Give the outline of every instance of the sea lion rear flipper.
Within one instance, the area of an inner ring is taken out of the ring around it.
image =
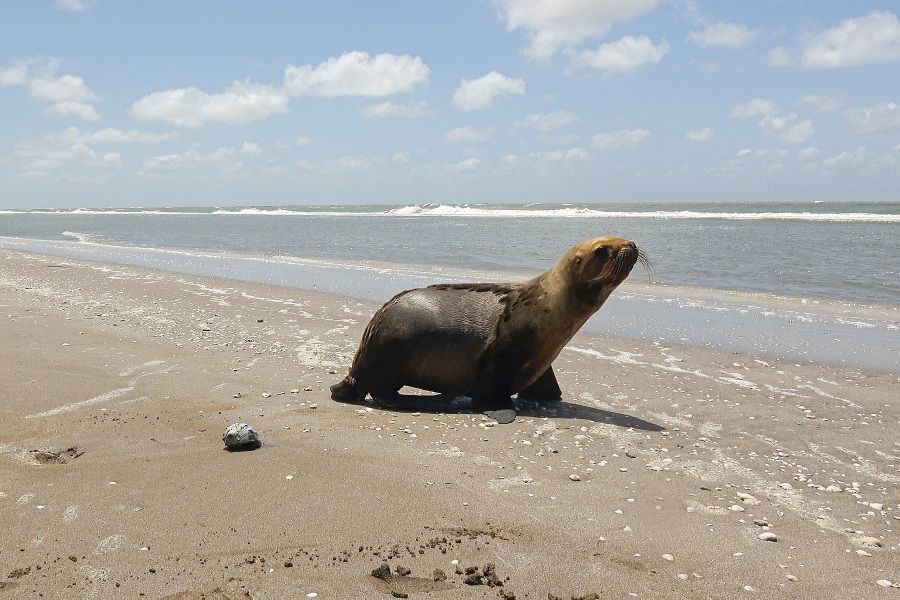
[[[519,392],[518,396],[520,400],[542,402],[553,402],[560,401],[562,397],[562,393],[553,371],[552,366],[549,366],[543,374],[534,382],[530,386]]]

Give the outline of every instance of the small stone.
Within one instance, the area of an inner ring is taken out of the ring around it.
[[[397,566],[395,569],[396,573],[401,576],[407,576],[411,574],[411,570],[408,568],[404,566]]]
[[[877,511],[882,511],[883,509],[883,504],[880,503],[876,503],[872,502],[874,503],[869,503],[869,507]]]
[[[581,480],[581,479],[580,475],[576,474],[571,474],[568,476],[571,481],[576,482]]]
[[[759,500],[753,496],[747,493],[741,492],[737,492],[736,495],[743,503],[748,505],[755,506],[760,504]]]
[[[239,392],[235,393],[231,396],[235,399],[238,399],[242,397],[242,394]]]
[[[253,427],[245,423],[236,423],[229,426],[226,430],[223,438],[226,448],[233,451],[246,450],[251,450],[260,447],[261,443],[259,436]]]
[[[882,542],[878,538],[870,536],[863,536],[856,539],[856,542],[861,545],[869,547],[882,547]]]
[[[730,506],[728,510],[734,512],[744,512],[745,508],[742,506],[736,504],[731,506]]]
[[[271,397],[271,393],[267,392],[264,392],[261,394],[262,398],[269,398]]]
[[[755,592],[756,590],[752,586],[746,585],[742,587],[744,588],[743,589],[748,592]]]
[[[841,487],[837,485],[833,484],[826,487],[824,491],[831,493],[838,493],[843,491]]]
[[[890,587],[893,583],[889,580],[885,579],[881,579],[876,581],[877,584],[882,587]]]
[[[864,550],[861,549],[857,549],[856,552],[859,556],[867,557],[871,557],[872,555]]]
[[[386,563],[384,563],[378,567],[371,572],[372,576],[382,580],[387,581],[391,576],[391,571],[390,566]]]
[[[794,575],[790,574],[789,574],[785,576],[788,581],[796,582],[800,580]]]
[[[286,561],[285,560],[284,565],[287,568],[291,568],[293,567],[293,563],[290,561]]]
[[[785,490],[788,490],[793,489],[793,486],[789,483],[786,482],[784,483],[779,484],[779,487]]]
[[[678,578],[678,579],[683,581],[688,579],[688,575],[683,573],[680,573],[675,576]]]
[[[763,519],[756,519],[752,522],[756,525],[762,527],[769,526],[769,522],[767,520]]]
[[[403,592],[396,590],[392,590],[391,593],[392,597],[399,598],[404,598],[402,599],[409,598],[409,597],[408,593]]]
[[[442,582],[447,579],[447,575],[443,570],[439,569],[435,569],[432,577],[435,582]]]
[[[662,557],[665,560],[670,561],[670,562],[675,560],[673,555],[669,554],[663,554]]]
[[[763,541],[773,542],[777,542],[778,540],[777,536],[774,533],[766,531],[768,532],[763,532],[758,535],[758,538]]]

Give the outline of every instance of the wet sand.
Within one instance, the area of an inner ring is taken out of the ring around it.
[[[496,427],[462,403],[423,402],[406,410],[344,405],[330,401],[326,388],[344,374],[375,304],[311,292],[0,250],[0,399],[0,597],[297,598],[551,598],[785,598],[881,598],[900,587],[900,490],[899,374],[766,359],[726,352],[578,334],[555,362],[565,401],[554,405],[523,407],[515,423]],[[248,422],[260,432],[264,446],[251,452],[228,453],[220,437],[233,422]],[[370,574],[385,562],[395,571],[381,580]],[[448,577],[435,583],[436,568]]]

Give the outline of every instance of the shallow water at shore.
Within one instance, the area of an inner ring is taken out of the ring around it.
[[[891,306],[862,306],[845,303],[775,297],[764,295],[642,283],[638,277],[622,286],[586,325],[585,330],[633,339],[655,340],[662,344],[717,348],[758,356],[855,367],[878,371],[900,372],[900,310]],[[218,252],[115,246],[107,244],[0,238],[1,247],[75,258],[153,268],[161,270],[320,291],[374,301],[384,301],[398,291],[445,281],[521,280],[531,276],[533,272],[462,269],[453,267],[401,265],[370,261],[264,256]]]

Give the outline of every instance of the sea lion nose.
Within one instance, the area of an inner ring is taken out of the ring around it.
[[[627,245],[630,250],[636,250],[637,248],[634,242],[633,241],[629,241],[628,240]]]

